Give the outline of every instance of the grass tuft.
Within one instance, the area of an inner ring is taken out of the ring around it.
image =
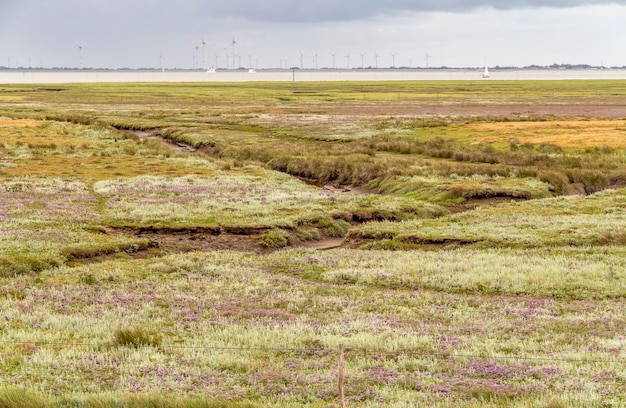
[[[151,346],[155,347],[160,345],[162,342],[162,338],[160,334],[141,327],[134,328],[119,328],[115,330],[112,343],[111,344],[113,347],[120,346],[138,348],[146,346]]]
[[[322,230],[325,235],[332,237],[344,237],[347,233],[350,225],[347,221],[340,219],[319,218],[317,221],[318,228]]]
[[[270,248],[282,248],[286,247],[290,244],[291,240],[289,233],[281,229],[276,228],[264,233],[261,237],[262,243],[266,246]]]
[[[10,387],[0,388],[0,408],[47,408],[52,406],[42,396],[32,391],[21,390],[21,389]]]
[[[200,397],[169,397],[157,395],[135,395],[121,398],[107,397],[92,397],[83,405],[89,408],[255,408],[261,406],[253,403],[218,399],[212,399]]]

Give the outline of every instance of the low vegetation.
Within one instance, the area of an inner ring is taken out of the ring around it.
[[[626,100],[626,81],[498,81],[466,82],[445,81],[382,83],[130,84],[2,85],[0,95],[0,332],[0,407],[339,407],[338,378],[343,375],[347,406],[382,407],[520,407],[621,406],[625,404],[626,189],[625,117],[617,115]],[[345,372],[338,371],[340,345],[345,351]]]

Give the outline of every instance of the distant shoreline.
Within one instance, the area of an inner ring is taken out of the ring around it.
[[[0,84],[37,84],[86,83],[145,82],[279,82],[352,81],[470,80],[490,81],[496,80],[569,80],[626,79],[626,69],[507,69],[491,69],[491,78],[481,78],[482,69],[425,69],[360,69],[312,70],[286,69],[258,70],[252,73],[245,70],[221,70],[211,73],[195,70],[33,70],[0,70]]]

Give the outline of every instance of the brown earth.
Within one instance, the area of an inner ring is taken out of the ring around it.
[[[213,228],[199,228],[195,227],[185,228],[125,227],[121,228],[100,227],[99,232],[107,234],[120,234],[149,240],[149,243],[141,248],[130,251],[121,250],[117,253],[97,253],[72,260],[69,264],[74,266],[82,264],[100,262],[117,257],[122,253],[131,258],[146,258],[159,256],[169,253],[184,253],[197,251],[201,252],[224,251],[232,251],[256,254],[267,254],[283,248],[268,247],[260,238],[260,234],[266,230],[242,230],[234,232],[228,232]],[[289,248],[306,248],[316,250],[324,250],[341,247],[343,243],[343,238],[323,237],[319,240],[313,241],[301,241],[293,233]]]
[[[541,99],[527,100],[517,104],[504,102],[500,104],[493,103],[485,104],[469,101],[462,101],[458,103],[432,104],[432,101],[427,104],[419,102],[415,103],[401,102],[389,104],[382,103],[377,105],[353,105],[349,104],[334,106],[332,113],[337,115],[370,116],[384,115],[395,116],[421,116],[425,115],[440,116],[465,117],[479,116],[484,117],[503,117],[510,118],[550,116],[561,117],[616,118],[626,116],[626,97],[615,96],[609,100],[601,98],[578,98],[574,100],[551,100],[547,102]]]

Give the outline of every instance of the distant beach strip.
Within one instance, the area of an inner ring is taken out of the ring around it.
[[[550,70],[503,70],[491,69],[489,78],[483,78],[483,68],[479,69],[437,69],[353,70],[256,70],[253,74],[246,70],[235,71],[231,70],[215,71],[211,72],[175,70],[168,71],[114,70],[10,70],[0,71],[0,84],[36,84],[126,82],[280,82],[303,81],[313,82],[318,81],[404,81],[437,80],[485,81],[500,80],[566,80],[585,79],[589,80],[612,79],[626,79],[626,69]]]

